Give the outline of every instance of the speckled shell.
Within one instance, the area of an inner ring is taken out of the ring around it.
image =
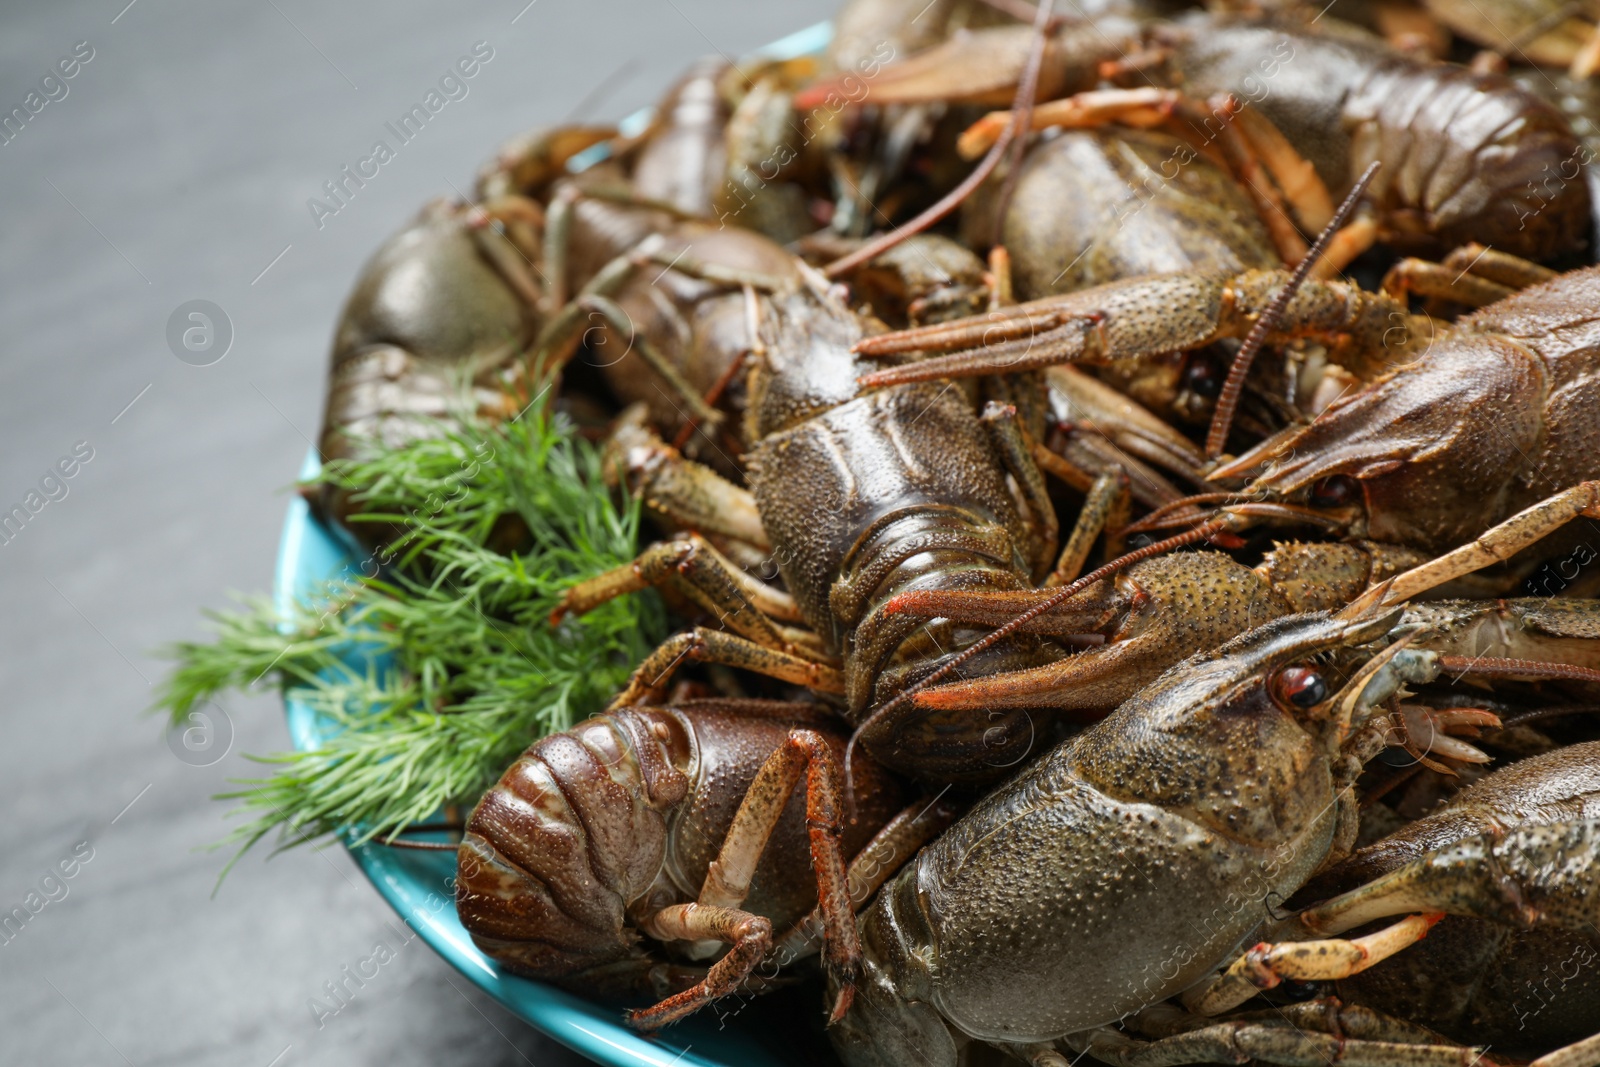
[[[367,438],[392,448],[435,432],[436,420],[447,420],[473,401],[468,387],[516,358],[536,327],[534,315],[479,252],[458,211],[438,203],[381,246],[364,267],[344,307],[334,336],[328,393],[318,448],[325,459],[353,456]],[[327,487],[319,501],[325,513],[342,521],[349,505],[345,494]],[[382,535],[372,524],[354,524],[352,531],[368,540]]]
[[[1423,942],[1339,985],[1339,995],[1430,1027],[1464,1042],[1493,1045],[1511,1052],[1537,1054],[1600,1031],[1600,934],[1548,928],[1518,931],[1482,920],[1450,916],[1437,925]],[[1327,887],[1349,887],[1368,882],[1424,853],[1492,829],[1600,817],[1600,742],[1589,742],[1524,759],[1486,777],[1456,796],[1446,807],[1361,850],[1317,881]]]
[[[864,918],[865,1005],[900,1021],[870,1040],[850,1027],[880,1027],[865,1014],[847,1019],[840,1045],[858,1064],[895,1062],[858,1052],[877,1041],[879,1053],[932,1008],[961,1036],[999,1042],[1036,1043],[1106,1023],[1183,990],[1221,962],[1268,916],[1268,904],[1296,890],[1326,854],[1334,827],[1332,773],[1319,740],[1267,696],[1265,682],[1273,667],[1311,652],[1303,637],[1324,624],[1302,616],[1267,624],[1215,654],[1181,663],[1097,725],[1063,744],[978,804],[885,889]]]
[[[1567,273],[1469,315],[1411,363],[1399,368],[1330,409],[1282,446],[1283,457],[1252,488],[1290,494],[1330,475],[1356,477],[1366,498],[1367,536],[1436,553],[1466,542],[1495,523],[1559,490],[1600,475],[1600,273],[1600,266]]]
[[[852,717],[860,715],[980,636],[978,631],[883,612],[885,603],[901,590],[934,588],[1015,590],[1032,586],[1024,550],[1029,537],[998,457],[966,391],[941,383],[902,385],[858,395],[855,378],[876,366],[853,355],[849,346],[861,336],[859,322],[847,313],[823,313],[806,293],[792,293],[767,324],[767,355],[752,371],[750,483],[781,575],[809,624],[843,653],[847,704]],[[994,780],[1025,757],[1036,740],[1031,721],[1021,712],[930,714],[907,705],[862,736],[868,751],[893,769],[925,781]],[[1016,635],[991,647],[969,669],[985,674],[1046,663],[1054,654],[1034,635]]]
[[[791,429],[766,436],[753,454],[752,485],[764,524],[777,550],[790,547],[793,555],[778,555],[780,570],[812,627],[839,640],[856,619],[836,619],[828,601],[846,560],[869,527],[895,514],[923,507],[957,508],[975,522],[997,525],[1021,540],[1020,521],[997,461],[965,394],[936,383],[879,390],[837,406]]]

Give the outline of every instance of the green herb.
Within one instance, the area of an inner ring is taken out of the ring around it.
[[[529,743],[601,709],[666,630],[661,608],[654,596],[626,597],[552,629],[547,615],[569,585],[631,560],[637,550],[638,508],[618,506],[602,481],[598,451],[562,424],[532,415],[495,427],[472,424],[365,459],[328,464],[318,481],[361,491],[365,520],[399,526],[404,532],[386,548],[384,574],[340,583],[284,620],[266,600],[249,601],[239,612],[210,614],[217,637],[209,643],[176,643],[166,653],[178,662],[156,704],[180,725],[197,702],[270,675],[323,716],[325,742],[316,749],[256,758],[275,769],[269,778],[240,781],[245,788],[224,794],[248,820],[226,839],[242,852],[276,829],[281,848],[339,832],[355,843],[392,835],[450,804],[472,804]],[[492,548],[509,538],[518,544],[509,555]]]

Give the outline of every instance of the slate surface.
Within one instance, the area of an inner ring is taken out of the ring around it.
[[[17,107],[80,41],[87,59],[0,152],[0,513],[22,503],[63,456],[88,455],[0,551],[0,914],[20,906],[64,860],[73,877],[43,884],[53,897],[24,926],[0,933],[0,1064],[274,1065],[573,1064],[577,1058],[518,1022],[414,942],[320,1027],[307,1002],[371,950],[393,916],[340,850],[249,856],[211,898],[224,855],[196,850],[224,833],[223,806],[206,799],[253,768],[242,756],[287,746],[278,700],[271,692],[223,700],[232,728],[199,768],[174,757],[155,721],[140,715],[163,668],[152,649],[200,634],[199,607],[224,607],[226,590],[266,591],[288,485],[318,427],[328,338],[347,288],[367,254],[430,197],[468,189],[474,169],[504,137],[545,122],[618,117],[651,101],[691,59],[715,50],[733,56],[828,16],[832,0],[772,5],[693,0],[587,4],[572,0],[490,3],[201,3],[111,2],[0,5],[0,114]],[[306,203],[481,40],[494,58],[320,230]],[[210,367],[179,361],[165,339],[170,314],[197,298],[218,304],[233,327],[231,350]]]

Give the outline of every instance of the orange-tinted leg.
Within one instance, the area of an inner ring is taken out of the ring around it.
[[[1221,975],[1184,997],[1185,1007],[1199,1015],[1216,1015],[1231,1010],[1266,989],[1274,988],[1287,979],[1299,981],[1328,981],[1349,977],[1369,968],[1423,939],[1434,924],[1445,917],[1443,911],[1413,915],[1365,936],[1351,939],[1337,938],[1298,942],[1258,943],[1236,959]]]
[[[771,924],[766,918],[737,909],[708,907],[692,903],[665,908],[641,923],[641,929],[650,936],[663,940],[717,940],[731,945],[729,952],[710,968],[705,978],[690,988],[672,996],[649,1008],[628,1012],[627,1021],[633,1028],[643,1031],[653,1031],[680,1020],[721,997],[735,992],[765,956],[771,941]]]
[[[834,752],[821,733],[796,728],[758,770],[730,826],[716,860],[710,864],[697,903],[666,908],[642,924],[646,934],[665,940],[720,940],[733,946],[698,985],[628,1017],[632,1026],[653,1031],[738,988],[772,946],[769,920],[738,909],[747,896],[758,862],[795,788],[805,779],[806,818],[823,930],[824,960],[840,990],[831,1015],[836,1021],[850,1007],[860,952],[842,846],[840,769]]]
[[[931,801],[923,798],[903,810],[885,825],[852,860],[847,873],[849,897],[853,908],[859,909],[865,906],[876,891],[926,844],[950,826],[960,813],[960,806],[938,797]],[[812,913],[784,934],[775,945],[774,955],[781,964],[812,953],[823,932],[823,916],[815,908]]]
[[[688,659],[744,669],[823,692],[844,693],[844,682],[842,673],[830,664],[770,648],[735,634],[697,627],[670,637],[641,662],[622,691],[609,707],[614,709],[651,701],[651,696],[663,690],[681,663]],[[816,650],[805,650],[807,655],[821,655]]]
[[[1513,289],[1520,289],[1552,280],[1558,276],[1558,272],[1534,262],[1512,254],[1496,250],[1474,242],[1453,250],[1442,259],[1443,266],[1459,271],[1467,271]]]

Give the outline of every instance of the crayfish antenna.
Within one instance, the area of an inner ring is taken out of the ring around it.
[[[1234,492],[1220,491],[1192,495],[1167,502],[1156,507],[1138,520],[1122,527],[1121,536],[1183,526],[1216,518],[1218,512],[1201,510],[1200,505],[1215,505],[1219,507],[1248,501],[1251,497]]]
[[[1296,267],[1288,282],[1256,320],[1237,353],[1218,398],[1207,436],[1205,450],[1208,459],[1217,460],[1223,453],[1247,374],[1266,337],[1276,326],[1289,302],[1305,281],[1314,265],[1322,257],[1334,235],[1346,222],[1382,163],[1375,160],[1361,176],[1306,255]]]

